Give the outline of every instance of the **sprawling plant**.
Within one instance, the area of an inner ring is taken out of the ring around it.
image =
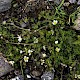
[[[80,63],[79,65],[80,48],[79,50],[80,44],[79,46],[80,41],[79,40],[80,36],[76,34],[76,32],[75,31],[70,29],[66,29],[66,22],[67,24],[69,23],[69,19],[67,19],[67,15],[65,11],[61,9],[60,9],[62,5],[64,0],[62,0],[62,2],[56,9],[50,10],[41,11],[37,18],[36,19],[32,18],[28,17],[30,18],[25,17],[23,20],[25,22],[26,22],[30,21],[31,25],[31,27],[26,29],[24,28],[19,27],[14,24],[14,19],[15,19],[16,22],[18,20],[15,18],[12,18],[6,21],[3,21],[3,23],[0,23],[0,52],[4,53],[4,54],[7,58],[10,61],[14,61],[14,67],[20,67],[18,66],[20,65],[16,64],[20,62],[21,66],[24,68],[26,67],[26,63],[31,63],[31,62],[36,66],[42,66],[46,67],[47,70],[50,70],[54,68],[56,69],[60,66],[58,65],[64,64],[73,68],[76,66],[77,66],[77,70],[75,72],[76,74],[80,74],[79,69]],[[74,73],[71,72],[72,78],[70,79],[73,79]]]

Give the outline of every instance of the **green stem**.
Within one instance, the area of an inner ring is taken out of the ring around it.
[[[22,59],[20,62],[21,70],[23,77],[24,77],[23,69],[22,64]]]
[[[58,7],[58,9],[60,9],[62,5],[63,5],[65,0],[62,0],[62,1]]]
[[[58,13],[58,11],[64,3],[64,0],[62,0],[62,1],[58,7],[56,7],[56,11],[55,11],[54,15],[55,17],[56,13]]]
[[[6,42],[7,43],[18,45],[26,45],[24,46],[29,45],[34,45],[34,43],[27,44],[25,43],[18,43]]]

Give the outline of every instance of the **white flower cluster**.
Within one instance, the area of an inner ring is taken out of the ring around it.
[[[34,37],[34,43],[38,43],[38,38]]]
[[[29,55],[29,57],[32,53],[34,51],[29,49],[28,51]]]
[[[76,74],[75,73],[75,78],[76,78],[80,79],[80,75]]]
[[[44,58],[47,56],[44,52],[42,55],[43,59]]]
[[[43,59],[41,59],[41,64],[42,66],[45,62],[45,60]]]
[[[55,50],[57,51],[55,52],[57,52],[61,51],[60,50],[59,46],[58,48],[57,46]],[[57,41],[56,39],[55,44],[58,44],[58,40]]]
[[[58,52],[60,51],[60,48],[56,47],[55,51],[56,49],[56,52]]]
[[[18,36],[17,39],[18,37],[18,42],[21,42],[22,40],[21,36],[19,34]]]
[[[15,62],[13,61],[9,61],[9,63],[13,66]]]
[[[28,62],[29,61],[29,57],[28,56],[24,56],[24,62]],[[29,48],[28,52],[29,56],[32,54],[33,50],[30,50]]]

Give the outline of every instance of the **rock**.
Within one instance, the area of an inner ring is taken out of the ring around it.
[[[41,72],[37,70],[35,70],[31,71],[31,74],[29,74],[33,77],[32,78],[39,80],[40,80],[40,76],[42,72]]]
[[[70,3],[75,3],[77,1],[75,0],[69,0]]]
[[[21,23],[21,27],[23,28],[26,27],[26,23],[22,22],[24,23]]]
[[[25,74],[29,74],[30,72],[30,71],[29,67],[27,67],[24,72]]]
[[[77,15],[78,17],[75,21],[75,25],[71,27],[74,28],[76,30],[80,30],[80,6],[78,9],[79,13]]]
[[[41,76],[41,80],[53,80],[54,78],[54,72],[48,71],[47,73],[47,71]]]
[[[77,4],[80,5],[80,0],[78,0]]]
[[[3,57],[1,53],[0,54],[0,77],[4,75],[13,70],[13,69],[9,64],[7,60]]]
[[[61,0],[54,0],[54,4],[60,4],[61,2]]]
[[[3,12],[11,8],[11,1],[13,0],[0,0],[0,12]]]
[[[20,76],[16,76],[15,78],[9,79],[12,80],[24,80],[23,76],[22,75],[18,75]]]
[[[31,72],[32,76],[36,77],[41,75],[40,71],[34,70]]]
[[[24,28],[29,26],[29,22],[25,22],[27,23],[23,22],[19,25],[23,28]]]
[[[80,30],[80,19],[78,19],[75,21],[76,25],[72,27],[75,28],[73,29]]]
[[[14,73],[16,75],[20,75],[21,74],[20,70],[15,70]]]

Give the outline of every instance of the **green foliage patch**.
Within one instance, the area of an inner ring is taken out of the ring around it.
[[[38,16],[36,23],[34,18],[24,18],[25,23],[26,22],[29,20],[30,20],[32,24],[30,29],[21,28],[15,25],[16,24],[11,25],[11,24],[14,20],[14,18],[10,19],[11,20],[6,21],[6,24],[1,24],[0,22],[0,52],[4,53],[6,57],[9,61],[14,61],[14,67],[18,67],[19,65],[16,63],[20,63],[21,60],[23,63],[22,65],[24,69],[26,67],[26,63],[28,63],[32,61],[36,66],[43,66],[47,65],[47,70],[52,69],[53,67],[57,68],[61,63],[67,64],[66,65],[74,67],[76,65],[75,62],[77,61],[79,63],[80,50],[80,36],[76,34],[77,33],[73,30],[69,29],[65,29],[66,25],[65,26],[67,16],[66,12],[59,7],[54,10],[55,12],[55,13],[50,10],[42,11],[41,12]],[[79,74],[80,74],[80,72],[79,68],[80,64],[79,64],[78,64],[76,73]],[[55,25],[54,21],[57,20],[57,22]],[[26,56],[26,58],[23,57]],[[74,74],[72,73],[71,73],[72,75]],[[17,20],[16,18],[15,20]],[[67,22],[68,24],[68,21]],[[25,62],[26,61],[28,62]]]

